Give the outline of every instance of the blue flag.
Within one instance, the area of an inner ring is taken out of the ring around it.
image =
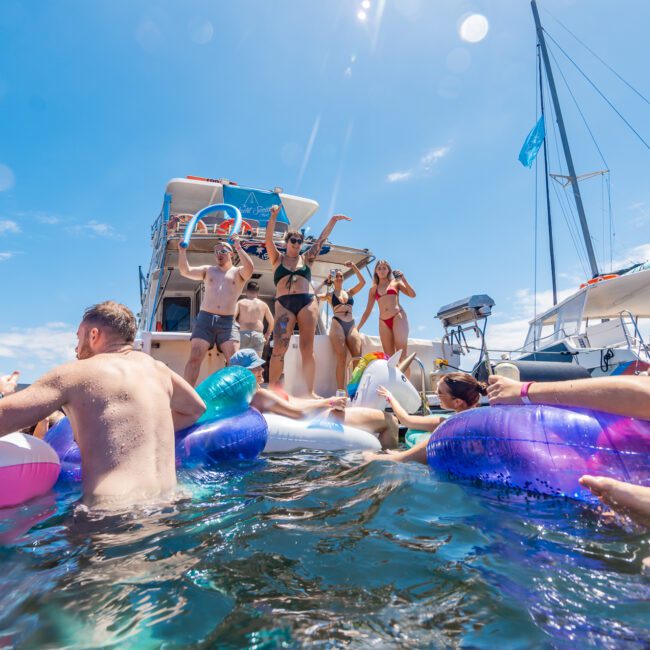
[[[278,194],[273,192],[231,185],[224,185],[223,190],[224,202],[234,205],[240,209],[244,220],[251,219],[257,221],[261,227],[265,227],[268,222],[270,214],[270,208],[274,205],[280,205],[281,209],[277,221],[280,223],[289,223],[284,207]]]
[[[529,133],[522,147],[518,157],[519,161],[526,167],[530,168],[535,159],[544,140],[545,136],[544,116],[542,115],[534,127]]]

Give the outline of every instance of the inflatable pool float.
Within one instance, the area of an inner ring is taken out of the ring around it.
[[[59,459],[55,451],[44,441],[29,435],[18,433],[11,433],[0,438],[0,508],[14,506],[46,493],[53,487],[59,475],[60,467]]]
[[[236,460],[252,460],[262,452],[267,440],[267,424],[259,412],[249,406],[256,385],[254,375],[247,369],[240,367],[227,367],[208,377],[197,389],[206,403],[207,411],[212,417],[206,420],[202,417],[193,425],[176,433],[176,461],[179,466],[196,466]],[[64,418],[46,434],[45,439],[53,448],[61,464],[61,479],[76,482],[82,481],[81,455],[68,418]]]
[[[412,430],[410,429],[406,432],[404,441],[407,449],[409,449],[415,446],[425,440],[428,440],[432,434],[429,432],[418,430]]]
[[[579,478],[586,474],[605,476],[636,484],[650,486],[650,422],[584,409],[575,409],[545,405],[501,406],[472,409],[458,414],[441,424],[431,438],[426,449],[429,467],[466,479],[477,479],[491,484],[522,489],[535,493],[591,501],[597,499],[579,484]]]
[[[264,418],[268,426],[268,439],[263,453],[286,452],[304,449],[323,450],[327,451],[346,450],[379,451],[381,446],[376,436],[368,432],[333,421],[321,419],[314,419],[306,421],[293,419],[274,414],[264,414]]]
[[[200,423],[176,433],[176,463],[183,466],[235,460],[253,460],[262,452],[267,442],[267,424],[263,416],[255,408],[248,408],[242,413],[221,419]]]
[[[367,354],[362,358],[354,372],[347,389],[351,402],[351,406],[367,407],[384,411],[386,404],[386,399],[377,394],[377,388],[383,386],[391,392],[408,413],[415,413],[421,407],[421,398],[416,389],[404,374],[415,356],[412,355],[400,363],[401,350],[388,359],[384,353],[378,352],[372,352]]]

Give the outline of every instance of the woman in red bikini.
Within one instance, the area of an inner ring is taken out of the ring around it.
[[[274,384],[278,383],[283,373],[285,355],[296,324],[299,330],[299,343],[303,371],[308,397],[319,398],[314,392],[315,373],[314,340],[319,314],[319,306],[311,282],[311,267],[325,242],[337,222],[342,220],[351,221],[349,217],[342,215],[333,215],[319,237],[305,253],[301,253],[304,237],[301,231],[290,230],[285,234],[286,252],[282,254],[272,239],[280,206],[272,206],[266,230],[265,243],[269,258],[274,270],[274,283],[276,287],[273,339],[274,343],[269,372],[269,383]]]
[[[370,315],[376,301],[379,306],[379,332],[383,350],[388,356],[393,355],[397,350],[401,350],[401,360],[406,359],[409,329],[407,316],[399,301],[399,292],[413,299],[417,294],[400,271],[393,272],[387,260],[380,260],[376,263],[373,279],[373,283],[369,291],[367,307],[358,325],[359,332]]]

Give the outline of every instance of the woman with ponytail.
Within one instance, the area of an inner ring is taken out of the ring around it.
[[[445,374],[440,380],[438,384],[437,392],[442,408],[458,413],[478,406],[481,395],[487,395],[487,384],[478,381],[471,375],[461,372]],[[440,416],[429,415],[425,416],[410,415],[387,389],[381,387],[376,391],[386,399],[401,424],[407,427],[423,431],[433,432],[447,418]],[[427,465],[427,450],[428,438],[408,450],[404,451],[389,451],[385,454],[364,454],[366,460],[386,460],[398,462],[416,461]]]

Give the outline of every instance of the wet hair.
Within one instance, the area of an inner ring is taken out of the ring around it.
[[[259,291],[260,288],[258,283],[255,281],[250,281],[246,286],[246,291]]]
[[[297,230],[289,230],[285,233],[284,240],[285,242],[289,242],[287,241],[292,237],[300,238],[300,239],[304,241],[304,235],[301,231]]]
[[[463,372],[446,373],[439,381],[444,382],[448,388],[452,398],[463,400],[469,407],[475,406],[478,402],[481,396],[487,394],[487,386],[484,382],[480,382],[471,375]]]
[[[109,329],[122,340],[127,343],[133,343],[137,329],[135,317],[129,308],[122,304],[112,301],[107,301],[93,305],[84,312],[81,322],[101,328]]]
[[[379,284],[379,278],[376,271],[377,267],[382,264],[387,266],[389,270],[388,276],[388,280],[391,280],[393,276],[392,268],[390,264],[389,264],[387,260],[382,259],[377,261],[373,275],[374,284]]]

